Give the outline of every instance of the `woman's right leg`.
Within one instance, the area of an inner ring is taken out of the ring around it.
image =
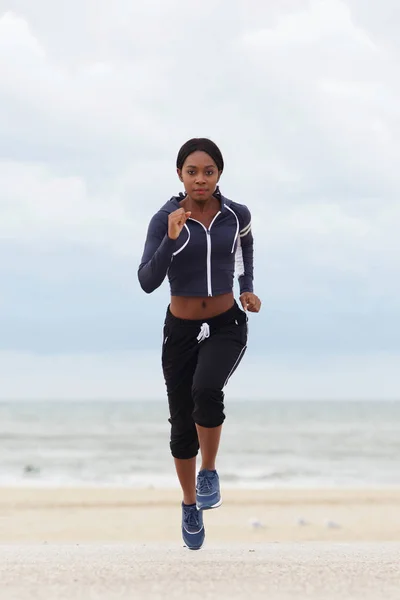
[[[183,502],[188,505],[196,503],[196,461],[199,449],[199,442],[196,427],[192,415],[194,406],[191,394],[192,377],[186,375],[188,382],[182,381],[173,391],[168,393],[171,429],[170,438],[170,448],[174,461],[177,474],[183,493]]]
[[[199,449],[199,444],[196,426],[193,417],[194,405],[192,395],[193,376],[197,365],[198,347],[196,338],[192,335],[188,336],[187,330],[181,326],[179,320],[167,313],[164,331],[164,341],[162,353],[162,364],[164,377],[167,391],[170,417],[169,421],[171,425],[170,442],[170,450],[173,457],[177,474],[183,493],[183,503],[189,505],[196,503],[196,459]]]
[[[193,417],[194,405],[192,395],[193,376],[197,364],[198,348],[196,337],[188,334],[186,327],[182,327],[176,319],[167,314],[164,336],[164,342],[162,356],[163,371],[167,390],[170,415],[171,430],[170,447],[175,464],[177,475],[183,492],[182,513],[182,535],[185,545],[192,550],[196,550],[202,547],[205,537],[205,531],[202,512],[197,510],[196,501],[196,459],[199,449],[199,444],[197,432]]]
[[[187,505],[191,505],[196,503],[196,457],[188,459],[182,459],[174,458],[175,466],[177,474],[183,493],[183,502]]]

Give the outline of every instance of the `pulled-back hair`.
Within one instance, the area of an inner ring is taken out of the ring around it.
[[[178,169],[182,169],[187,157],[194,152],[198,151],[202,151],[208,154],[214,161],[219,171],[223,172],[224,166],[224,161],[221,152],[215,143],[209,139],[205,138],[192,138],[183,145],[180,149],[177,158],[176,165]]]

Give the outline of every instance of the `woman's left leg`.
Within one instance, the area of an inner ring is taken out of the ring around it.
[[[196,496],[196,502],[199,509],[215,508],[221,504],[219,481],[215,463],[218,451],[223,423],[225,419],[224,406],[224,388],[239,364],[247,348],[247,315],[238,308],[231,322],[211,331],[210,337],[201,342],[196,370],[193,379],[192,396],[194,404],[193,418],[196,424],[202,460],[202,467],[197,477]]]
[[[222,425],[215,427],[204,427],[197,424],[196,425],[201,452],[202,461],[200,470],[215,470],[217,465],[215,465],[222,431]]]

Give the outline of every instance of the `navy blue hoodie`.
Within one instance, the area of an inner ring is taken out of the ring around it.
[[[168,217],[170,213],[180,208],[180,203],[184,196],[174,196],[154,214],[149,224],[143,255],[138,270],[138,276],[141,287],[145,292],[150,293],[160,286],[168,274],[171,296],[215,296],[232,291],[235,273],[238,277],[240,292],[253,292],[253,239],[251,227],[251,215],[247,206],[232,201],[217,193],[222,207],[207,229],[201,222],[189,217],[177,240],[173,240],[168,237]]]

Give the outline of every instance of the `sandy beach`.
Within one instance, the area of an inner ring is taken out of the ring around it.
[[[184,548],[180,534],[180,495],[178,490],[88,489],[52,489],[2,488],[0,493],[0,579],[2,586],[1,600],[84,598],[102,599],[149,598],[241,598],[245,597],[287,600],[294,598],[349,599],[397,599],[400,587],[400,489],[364,490],[335,489],[315,490],[223,490],[224,505],[219,509],[205,514],[207,540],[201,552],[191,552]]]
[[[24,545],[0,546],[0,575],[2,600],[164,600],[213,600],[218,599],[229,600],[365,600],[398,600],[400,587],[399,559],[400,555],[400,544],[391,543],[365,544],[310,543],[306,544],[287,543],[281,544],[211,544],[205,549],[195,553],[167,544]]]
[[[336,489],[301,489],[241,490],[223,489],[223,506],[206,514],[207,540],[211,542],[285,542],[314,541],[353,542],[357,541],[372,542],[400,541],[400,489],[364,490]],[[180,545],[180,494],[178,490],[142,489],[78,489],[2,488],[0,492],[0,543],[69,542],[145,542],[165,542]]]

